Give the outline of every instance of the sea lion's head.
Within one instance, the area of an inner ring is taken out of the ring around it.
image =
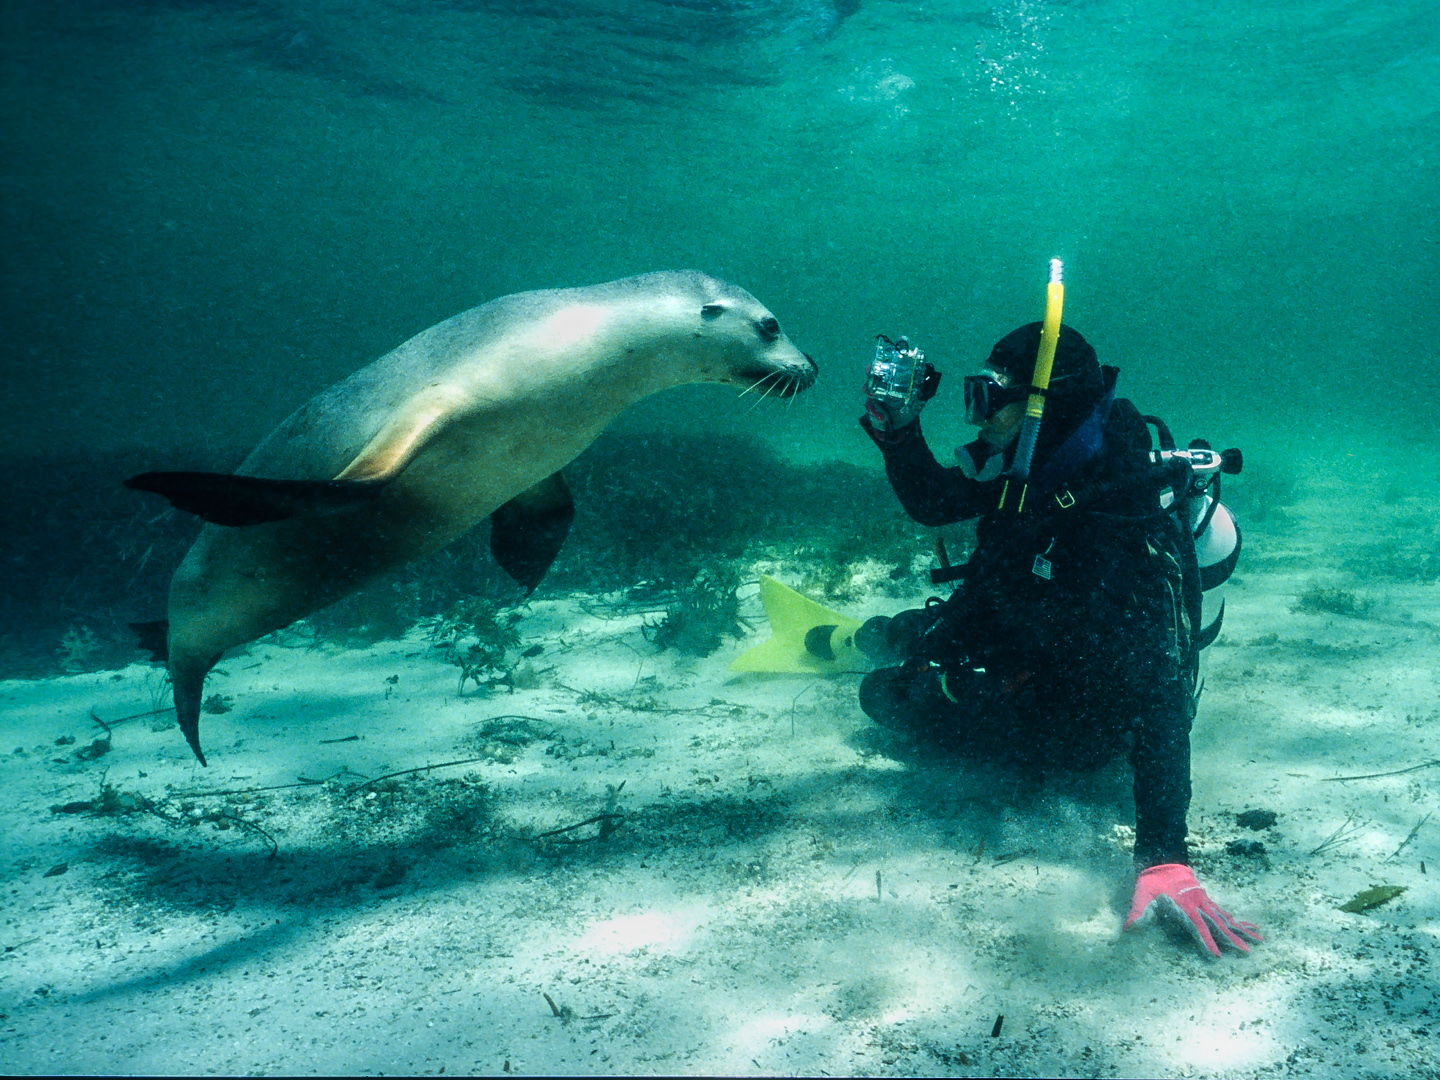
[[[755,390],[763,396],[791,397],[812,385],[819,371],[816,363],[789,340],[776,316],[745,289],[697,271],[678,271],[661,274],[671,287],[665,290],[672,298],[672,317],[678,319],[684,335],[684,356],[694,373],[694,381],[721,383]]]

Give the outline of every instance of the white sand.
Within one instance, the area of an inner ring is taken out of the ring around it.
[[[927,759],[866,723],[854,702],[855,679],[731,678],[725,669],[739,642],[700,662],[656,651],[641,634],[642,616],[616,614],[596,597],[537,601],[522,621],[523,645],[543,644],[522,690],[456,693],[457,672],[422,636],[351,651],[264,642],[223,663],[206,689],[233,698],[233,712],[202,717],[211,768],[199,769],[175,728],[140,718],[117,726],[109,754],[81,763],[72,754],[101,732],[86,714],[115,719],[150,708],[160,680],[150,667],[0,686],[3,865],[8,879],[0,957],[0,1068],[7,1072],[707,1073],[1435,1076],[1440,1030],[1440,814],[1390,858],[1436,804],[1440,768],[1341,784],[1330,777],[1395,770],[1440,758],[1440,591],[1433,583],[1364,588],[1336,569],[1323,578],[1378,600],[1364,619],[1290,613],[1294,596],[1315,580],[1316,553],[1294,519],[1251,530],[1196,726],[1192,826],[1196,870],[1218,903],[1268,935],[1251,956],[1210,961],[1156,929],[1120,934],[1130,890],[1128,781],[1119,768],[1025,793],[1005,774]],[[192,823],[172,825],[145,811],[109,816],[51,813],[51,805],[95,798],[103,781]],[[525,838],[605,812],[609,787],[623,785],[612,805],[625,819],[602,841],[593,825],[544,841]],[[1336,910],[1353,893],[1380,882],[1409,890],[1367,915]],[[487,759],[366,789],[351,788],[386,772],[479,756]],[[329,783],[244,796],[188,797],[180,793],[255,788],[338,776]],[[1236,811],[1273,809],[1279,823],[1262,834],[1237,827]],[[1225,854],[1235,839],[1264,843],[1264,858]],[[1414,507],[1402,502],[1373,525],[1378,538]],[[904,604],[879,598],[847,607],[860,617]],[[1349,839],[1309,855],[1349,819]],[[216,817],[253,819],[278,847],[253,830]]]

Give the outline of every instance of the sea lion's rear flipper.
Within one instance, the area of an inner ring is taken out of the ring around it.
[[[178,724],[194,754],[202,766],[208,765],[199,742],[199,722],[205,677],[218,659],[218,654],[205,663],[196,663],[192,656],[187,662],[171,662],[170,667],[173,694]]]
[[[491,551],[499,565],[529,593],[533,592],[548,570],[563,545],[575,513],[572,495],[561,473],[556,472],[510,500],[492,514]]]
[[[197,472],[149,472],[125,480],[125,487],[161,494],[177,509],[194,514],[214,524],[235,527],[278,521],[309,513],[333,513],[358,508],[373,499],[383,485],[371,482],[277,480],[246,476]]]
[[[163,619],[144,623],[129,623],[130,627],[138,636],[137,646],[140,650],[150,652],[152,661],[164,663],[168,658],[168,620]]]

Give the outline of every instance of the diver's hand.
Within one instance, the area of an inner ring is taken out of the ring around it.
[[[885,403],[874,397],[867,396],[865,407],[866,414],[873,426],[882,433],[890,433],[909,426],[917,420],[925,403],[917,397],[901,406]]]
[[[1264,940],[1255,924],[1235,920],[1211,900],[1189,867],[1175,862],[1150,867],[1139,874],[1129,915],[1124,925],[1125,931],[1148,922],[1158,916],[1185,929],[1210,955],[1218,958],[1221,954],[1215,938],[1219,937],[1225,944],[1245,954],[1250,951],[1245,939],[1255,943]]]

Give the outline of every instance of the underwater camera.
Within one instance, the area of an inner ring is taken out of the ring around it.
[[[928,401],[935,394],[941,375],[926,361],[924,351],[911,345],[904,335],[895,341],[880,333],[876,339],[875,354],[866,375],[865,390],[868,395],[897,412],[907,411],[919,402]]]

